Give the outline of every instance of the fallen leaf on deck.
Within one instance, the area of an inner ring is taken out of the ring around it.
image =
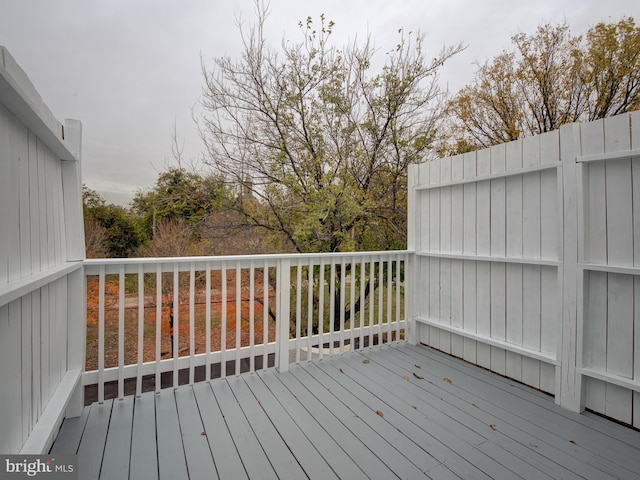
[[[417,368],[421,368],[421,366],[417,364],[415,364],[413,365]]]
[[[413,409],[417,409],[417,406],[413,405],[411,406]]]
[[[206,436],[207,435],[205,431],[204,430],[201,434],[201,435]]]
[[[261,404],[261,400],[259,399],[257,399],[257,403],[260,404]]]
[[[408,381],[409,379],[410,378],[406,375],[405,374],[402,378],[404,379],[402,380]]]
[[[450,384],[453,382],[450,379],[445,377],[444,379],[443,377],[443,381]]]
[[[381,417],[383,417],[384,416],[382,411],[378,410],[377,409],[376,414]]]
[[[574,440],[570,440],[570,444],[571,443],[575,445],[577,445],[577,444]]]
[[[415,377],[419,379],[424,379],[424,377],[419,375],[418,374],[414,372],[413,375]]]
[[[492,430],[496,431],[494,430],[497,430],[496,426],[492,424],[490,424],[489,426]]]
[[[370,362],[370,360],[369,359],[365,359],[361,362],[365,364],[371,363]]]
[[[341,368],[339,368],[340,373],[344,373],[343,369]]]

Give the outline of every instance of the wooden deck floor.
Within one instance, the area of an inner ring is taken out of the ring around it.
[[[271,370],[166,390],[157,395],[152,393],[88,406],[81,417],[65,421],[51,453],[78,453],[79,479],[205,479],[278,478],[283,479],[446,478],[543,479],[547,478],[586,479],[640,478],[640,433],[589,413],[578,415],[558,408],[550,397],[427,348],[403,344],[292,366],[287,374]]]

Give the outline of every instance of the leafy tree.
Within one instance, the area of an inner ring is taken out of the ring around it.
[[[122,207],[108,203],[95,191],[83,185],[83,208],[85,224],[85,237],[88,248],[87,256],[126,257],[134,253],[140,243],[141,239],[136,228],[132,214]]]
[[[519,34],[511,37],[516,50],[503,52],[492,60],[479,66],[473,82],[465,87],[449,102],[448,109],[452,129],[447,153],[459,153],[557,129],[563,124],[579,121],[588,121],[637,109],[640,105],[640,28],[636,27],[633,18],[624,18],[616,24],[600,23],[588,31],[585,38],[572,35],[567,24],[539,26],[534,35]]]
[[[321,16],[317,27],[310,17],[299,25],[303,37],[298,43],[283,41],[279,49],[274,48],[264,39],[264,28],[268,15],[264,6],[257,4],[257,23],[249,29],[239,27],[244,49],[240,59],[217,58],[210,69],[203,63],[205,83],[201,133],[208,150],[208,161],[216,173],[235,185],[240,185],[244,194],[228,206],[239,212],[245,224],[258,227],[283,247],[300,252],[402,248],[406,242],[406,170],[408,164],[426,160],[437,133],[436,122],[440,118],[443,94],[438,86],[436,73],[444,61],[462,49],[461,45],[444,48],[431,60],[423,52],[423,36],[399,31],[399,42],[386,56],[386,63],[376,72],[373,67],[377,61],[372,40],[368,38],[361,44],[353,43],[341,49],[329,44],[334,24]]]
[[[164,172],[160,173],[154,187],[147,191],[138,191],[132,203],[133,209],[137,216],[142,231],[151,239],[155,238],[160,223],[174,221],[173,228],[180,223],[188,226],[193,240],[197,240],[201,223],[206,217],[219,209],[223,198],[231,195],[221,181],[214,176],[204,176],[195,172],[188,171],[181,167],[170,167]]]

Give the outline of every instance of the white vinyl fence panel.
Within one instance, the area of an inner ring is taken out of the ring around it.
[[[80,127],[78,122],[67,122],[67,141],[63,140],[65,128],[55,121],[36,93],[26,76],[4,48],[0,48],[0,405],[0,453],[40,453],[47,446],[52,428],[60,421],[80,378],[83,334],[83,287],[82,262],[84,254],[82,227],[79,167],[77,157],[69,151],[74,140],[78,151]]]
[[[553,394],[561,405],[577,410],[585,406],[627,423],[640,425],[640,321],[635,319],[640,301],[636,301],[640,258],[640,115],[627,114],[592,123],[566,126],[560,130],[478,151],[410,167],[409,248],[415,251],[413,318],[416,323],[415,340]]]

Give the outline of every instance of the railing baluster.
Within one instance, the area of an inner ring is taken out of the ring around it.
[[[324,324],[324,302],[325,280],[324,282],[325,274],[325,265],[324,258],[321,258],[320,263],[319,293],[319,311],[318,320],[319,342],[319,358],[322,359],[323,355],[324,347],[323,349],[324,342],[323,338]]]
[[[221,267],[222,298],[221,305],[221,356],[220,354],[221,362],[220,366],[221,370],[221,378],[226,378],[226,345],[227,323],[227,277],[226,262],[223,261]]]
[[[400,339],[400,330],[399,328],[401,316],[401,298],[400,294],[401,282],[401,256],[397,254],[396,261],[396,269],[395,292],[396,298],[395,323],[394,327],[395,333],[395,338],[396,344]]]
[[[333,337],[334,331],[335,307],[335,283],[336,269],[335,260],[334,258],[331,259],[330,274],[330,307],[329,320],[330,318],[329,327],[329,356],[333,356],[333,347],[334,341]]]
[[[178,368],[179,348],[179,312],[180,308],[179,299],[180,301],[179,292],[179,265],[174,263],[173,278],[173,306],[172,310],[173,318],[172,334],[173,366],[173,387],[175,390],[179,385],[179,372]]]
[[[383,307],[384,299],[384,262],[382,258],[380,258],[379,263],[379,268],[378,275],[379,273],[378,300],[378,324],[377,328],[378,336],[378,341],[377,345],[381,345],[383,340],[383,321],[384,311]]]
[[[119,308],[118,309],[118,399],[124,399],[124,323],[125,301],[125,280],[124,265],[121,265],[119,269],[119,278],[118,301]]]
[[[255,372],[255,264],[253,260],[251,260],[250,265],[249,299],[249,372]]]
[[[142,263],[138,267],[138,364],[136,380],[136,396],[140,398],[142,391],[142,367],[144,360],[144,319],[145,315],[144,308],[144,276]]]
[[[375,261],[374,257],[371,257],[370,265],[369,282],[370,287],[369,300],[369,341],[368,346],[371,347],[373,346],[373,340],[374,318],[374,308],[375,286]]]
[[[313,333],[313,268],[313,260],[309,260],[308,281],[308,308],[307,331],[307,361],[312,360],[312,344],[311,340]]]
[[[391,343],[392,337],[392,317],[393,287],[392,280],[393,260],[388,257],[387,262],[387,316],[386,320],[387,326],[387,343]]]
[[[343,355],[344,349],[344,340],[345,318],[346,299],[345,292],[346,285],[345,272],[346,266],[344,257],[343,256],[341,261],[340,276],[340,316],[339,320],[340,324],[339,339],[339,353]]]
[[[104,404],[104,383],[105,353],[104,349],[105,345],[105,266],[101,265],[99,273],[99,282],[98,317],[98,400],[100,404]]]
[[[269,318],[268,314],[269,310],[269,293],[268,270],[268,261],[265,259],[263,269],[263,356],[262,360],[263,370],[268,369],[268,324]]]
[[[235,354],[235,374],[237,377],[240,373],[240,355],[241,341],[242,301],[241,278],[241,271],[240,264],[236,262],[236,284],[235,288],[236,302],[236,331]]]
[[[159,262],[156,266],[156,318],[155,363],[155,392],[159,393],[161,389],[161,372],[160,370],[161,354],[162,308],[163,308],[162,301],[162,266]]]
[[[205,380],[207,381],[211,379],[211,264],[207,261],[205,273],[206,274],[205,285],[205,333],[206,337],[205,342]]]
[[[364,348],[364,327],[365,315],[366,299],[365,294],[366,284],[366,262],[365,258],[361,258],[360,265],[360,311],[359,334],[359,348],[362,349]]]
[[[189,298],[189,350],[190,354],[189,363],[189,385],[193,385],[194,381],[194,369],[195,341],[195,265],[192,261],[190,265]]]
[[[296,304],[295,327],[295,362],[298,363],[300,362],[300,348],[301,326],[301,308],[302,286],[302,259],[299,259],[297,264],[296,279]]]
[[[355,320],[354,316],[355,314],[354,305],[355,301],[356,271],[356,257],[352,255],[350,266],[351,264],[350,271],[350,297],[349,304],[350,302],[349,329],[349,347],[350,351],[354,351],[354,326]]]

